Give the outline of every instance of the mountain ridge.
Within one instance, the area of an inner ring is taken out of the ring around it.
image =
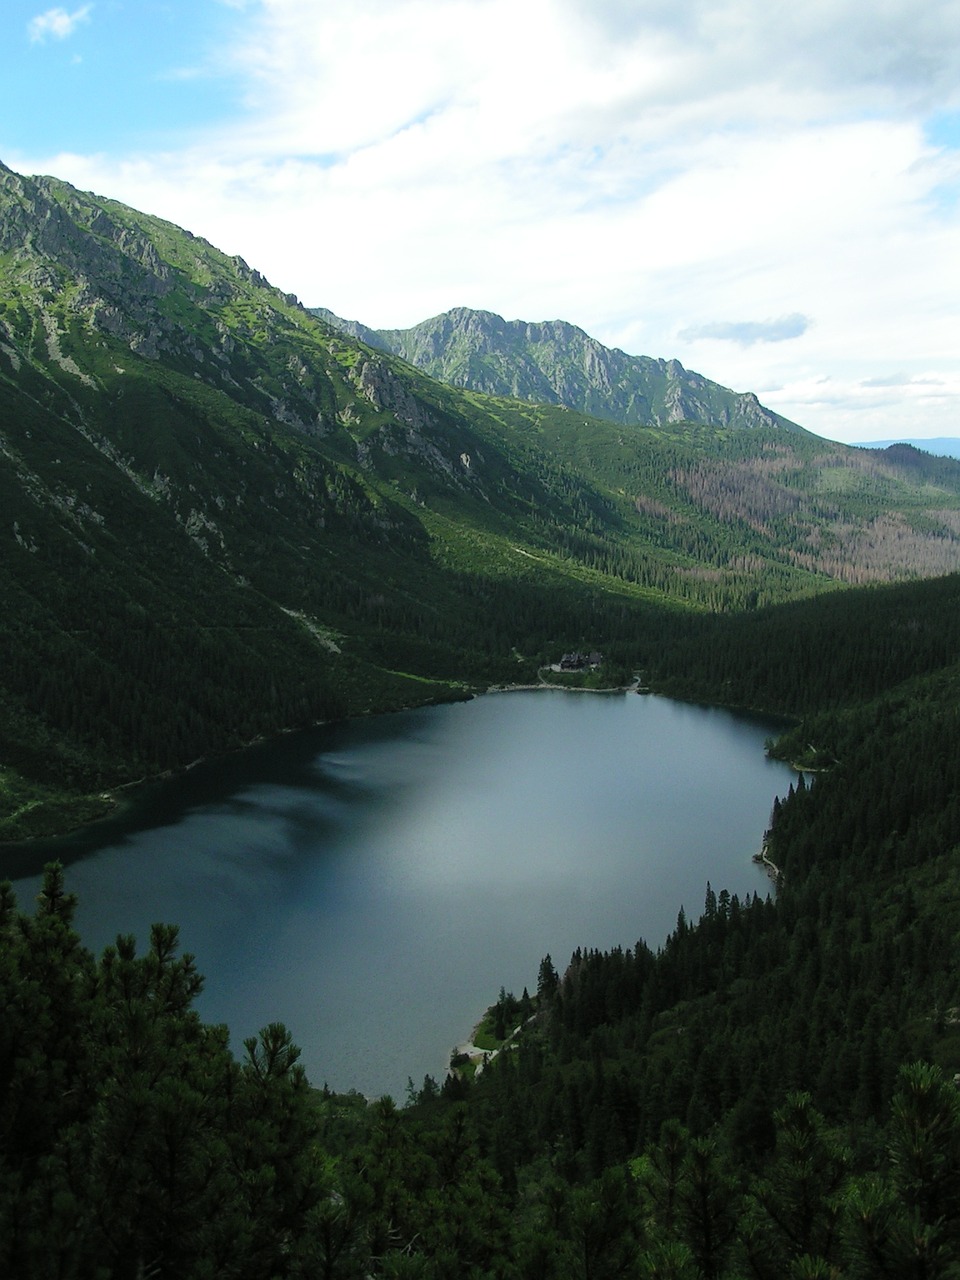
[[[744,428],[770,427],[799,432],[802,428],[761,405],[754,392],[737,393],[685,368],[678,360],[629,355],[620,349],[606,347],[577,326],[562,320],[537,322],[506,320],[495,312],[456,307],[407,329],[375,330],[359,322],[344,320],[325,308],[311,308],[312,313],[359,340],[395,354],[443,382],[471,391],[541,403],[559,404],[624,425],[664,425],[691,420],[715,426]]]
[[[884,450],[901,445],[907,445],[924,452],[938,456],[960,458],[960,437],[904,437],[870,441],[858,442],[858,447],[869,449],[879,449]]]

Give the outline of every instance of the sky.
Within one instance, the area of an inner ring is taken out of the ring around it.
[[[170,220],[245,260],[286,292],[376,328],[403,328],[458,305],[491,310],[509,319],[563,319],[632,354],[671,358],[737,391],[755,391],[763,403],[822,436],[847,442],[960,435],[960,0],[502,0],[96,0],[53,7],[25,0],[5,0],[0,63],[0,160],[21,174],[46,173]]]

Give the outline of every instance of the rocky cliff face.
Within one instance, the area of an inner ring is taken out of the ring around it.
[[[5,294],[28,314],[41,315],[51,350],[66,343],[70,331],[118,340],[134,354],[153,361],[168,361],[221,389],[250,396],[278,420],[308,428],[325,409],[310,392],[296,363],[267,380],[259,355],[265,343],[282,338],[292,311],[302,311],[296,299],[272,288],[239,257],[228,257],[188,232],[47,177],[24,177],[0,168],[0,254],[6,256],[1,278]]]
[[[677,361],[630,355],[604,346],[580,329],[564,321],[539,322],[507,321],[493,312],[456,308],[405,330],[372,330],[355,322],[343,321],[325,309],[315,312],[331,324],[367,343],[390,351],[451,386],[544,404],[561,404],[623,425],[661,425],[685,421],[747,429],[771,427],[797,431],[797,426],[762,406],[754,394],[734,392],[685,368]]]

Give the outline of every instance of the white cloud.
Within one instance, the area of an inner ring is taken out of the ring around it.
[[[249,260],[285,290],[376,326],[406,325],[457,304],[486,307],[511,317],[568,319],[626,350],[672,357],[737,389],[763,389],[771,406],[825,434],[867,439],[896,434],[960,434],[960,231],[958,151],[932,144],[924,123],[960,107],[960,0],[885,0],[866,15],[861,0],[812,0],[807,5],[773,6],[763,0],[462,0],[354,0],[351,5],[317,5],[314,0],[232,4],[233,38],[216,55],[217,68],[241,78],[244,111],[216,130],[196,133],[176,155],[44,157],[45,170],[166,216]],[[901,387],[868,387],[893,369],[904,373]],[[773,341],[778,316],[794,322],[789,340]]]
[[[93,5],[87,4],[71,13],[60,7],[50,9],[32,19],[28,25],[28,34],[30,41],[36,43],[43,42],[49,37],[64,39],[72,35],[78,25],[88,21]]]
[[[781,342],[802,336],[811,323],[809,318],[799,313],[761,321],[713,321],[681,331],[678,336],[686,341],[695,341],[699,339],[708,339],[733,342],[747,347],[759,342]]]

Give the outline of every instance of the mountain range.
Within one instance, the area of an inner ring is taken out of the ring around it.
[[[609,352],[570,324],[528,325],[461,309],[404,334],[354,336],[270,285],[255,269],[174,225],[47,177],[24,177],[0,166],[0,511],[3,670],[0,674],[0,832],[31,835],[101,811],[107,790],[280,729],[346,714],[463,695],[490,684],[535,679],[538,666],[570,648],[602,648],[616,671],[651,670],[690,617],[756,608],[847,586],[942,574],[960,568],[960,464],[903,446],[874,452],[830,443],[676,364]],[[444,379],[466,369],[487,388],[450,386]]]

